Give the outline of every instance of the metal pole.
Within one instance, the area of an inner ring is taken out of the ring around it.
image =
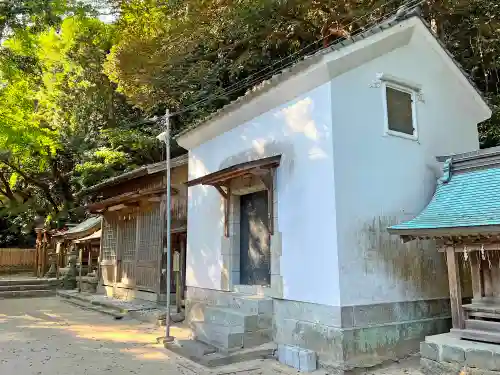
[[[166,253],[167,260],[166,279],[166,291],[167,295],[166,298],[167,308],[165,326],[165,335],[164,342],[169,342],[173,341],[173,337],[170,336],[170,328],[171,316],[170,312],[171,298],[171,227],[171,173],[170,166],[171,168],[170,153],[170,118],[168,108],[165,114],[165,132],[163,135],[163,141],[165,142],[166,152],[166,229],[166,248],[163,249]]]

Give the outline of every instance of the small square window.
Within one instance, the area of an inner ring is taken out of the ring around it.
[[[415,95],[413,91],[408,89],[387,84],[384,85],[385,92],[386,118],[386,129],[387,133],[413,139],[417,139],[417,134],[414,103]]]

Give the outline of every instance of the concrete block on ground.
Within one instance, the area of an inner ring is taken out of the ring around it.
[[[421,342],[420,345],[420,354],[422,358],[426,358],[434,361],[438,361],[439,359],[439,350],[438,346],[434,343]]]
[[[317,358],[316,353],[310,350],[305,349],[301,349],[299,352],[299,370],[302,372],[311,372],[316,370],[317,368]]]
[[[286,365],[294,368],[302,372],[311,372],[317,369],[317,357],[316,353],[312,351],[307,349],[303,349],[295,346],[280,344],[278,346],[278,361]]]
[[[285,354],[285,364],[289,366],[294,368],[299,369],[300,365],[299,358],[299,350],[297,347],[287,346]]]
[[[460,363],[464,363],[465,361],[465,353],[463,349],[458,347],[452,346],[444,345],[442,346],[441,359],[443,361],[452,363],[455,362]]]

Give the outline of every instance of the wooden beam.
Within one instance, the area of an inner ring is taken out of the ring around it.
[[[227,239],[229,236],[229,226],[230,206],[230,201],[231,193],[230,188],[228,185],[226,196],[224,200],[224,234]]]
[[[268,222],[270,234],[273,235],[274,233],[274,169],[273,169],[271,170],[270,170],[268,175],[269,179],[269,187],[265,186],[268,188],[268,216],[269,224]],[[264,184],[266,183],[263,179]]]
[[[211,185],[214,186],[224,199],[227,200],[228,196],[228,192],[224,191],[220,185]]]
[[[481,265],[480,257],[481,255],[477,252],[472,252],[469,256],[470,261],[471,273],[472,288],[473,294],[473,299],[482,299],[484,291],[483,288],[483,284],[481,274],[481,270],[480,263]]]
[[[452,322],[453,328],[462,329],[464,325],[462,306],[462,299],[459,269],[457,259],[457,255],[452,247],[448,247],[446,250],[446,255],[448,271],[449,288],[450,292],[450,298],[452,318]]]

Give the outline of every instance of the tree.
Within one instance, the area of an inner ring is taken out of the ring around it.
[[[102,66],[115,39],[115,29],[113,25],[104,24],[92,14],[75,14],[67,11],[61,19],[35,28],[29,21],[24,25],[9,26],[9,32],[0,49],[0,200],[3,216],[28,232],[35,216],[44,215],[49,221],[78,220],[82,210],[76,210],[79,204],[78,193],[81,189],[144,163],[158,161],[161,156],[159,143],[154,137],[159,131],[155,123],[144,126],[144,118],[140,111],[127,104],[124,96],[115,91],[115,87],[102,72]]]

